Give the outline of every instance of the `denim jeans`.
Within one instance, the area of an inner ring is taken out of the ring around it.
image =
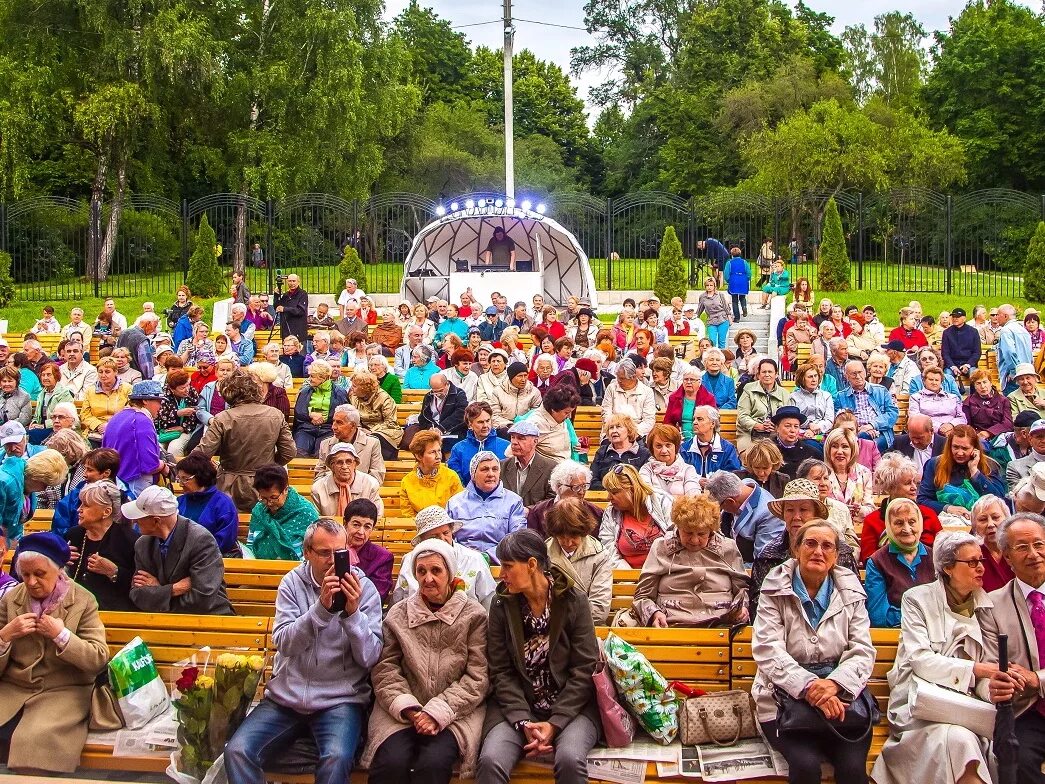
[[[734,322],[740,321],[741,315],[746,316],[748,313],[747,294],[731,294]]]
[[[311,732],[317,748],[319,760],[315,773],[315,784],[345,784],[351,772],[364,720],[364,705],[346,703],[309,714],[301,714],[265,698],[245,719],[225,748],[224,765],[229,784],[264,784],[265,778],[263,766],[305,732]]]
[[[728,335],[730,324],[728,321],[724,321],[720,324],[716,325],[708,324],[706,328],[706,335],[715,348],[725,349],[727,345]]]

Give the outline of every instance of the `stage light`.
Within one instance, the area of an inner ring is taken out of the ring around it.
[[[452,202],[450,206],[450,210],[453,212],[457,212],[460,208],[459,203],[455,201],[453,202]]]
[[[503,207],[504,203],[503,199],[499,198],[497,198],[494,202],[494,206],[499,209]]]
[[[446,216],[446,208],[441,204],[436,207],[435,213],[439,217]]]
[[[475,203],[473,199],[467,199],[465,203],[465,207],[470,210],[474,208],[475,207]]]
[[[507,199],[507,207],[510,209],[514,209],[516,205],[516,202],[514,198],[511,198]]]
[[[539,214],[544,215],[546,211],[546,205],[542,203],[539,203],[536,208],[536,210]]]
[[[529,199],[522,201],[521,206],[523,210],[528,211],[532,208],[532,203]]]

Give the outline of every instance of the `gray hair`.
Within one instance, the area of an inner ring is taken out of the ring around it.
[[[744,486],[742,480],[734,474],[726,471],[718,470],[711,474],[707,479],[705,487],[706,492],[715,500],[720,503],[725,500],[737,497],[742,491]]]
[[[138,318],[138,322],[143,324],[148,323],[154,322],[158,323],[160,319],[156,313],[152,311],[146,311]]]
[[[880,460],[874,470],[874,483],[884,493],[891,496],[896,487],[902,482],[905,475],[910,474],[917,476],[919,472],[917,465],[909,458],[897,452],[887,452]]]
[[[534,363],[534,368],[536,368],[540,363],[545,362],[549,363],[554,371],[556,364],[556,359],[553,354],[541,353],[536,359]]]
[[[1010,527],[1015,524],[1021,522],[1031,522],[1037,524],[1045,534],[1045,518],[1041,515],[1028,512],[1018,512],[1001,521],[996,534],[996,540],[1000,551],[1005,552],[1008,548],[1008,532]]]
[[[721,349],[714,347],[710,347],[703,352],[703,359],[706,360],[712,357],[717,357],[721,361],[725,362],[725,356]]]
[[[242,303],[236,303],[231,306],[230,311],[232,313],[241,313],[245,314],[247,310],[247,306]]]
[[[38,340],[30,339],[23,342],[23,351],[27,349],[33,349],[42,350],[42,345]]]
[[[836,336],[828,341],[828,347],[832,350],[842,345],[848,345],[845,338]]]
[[[933,565],[937,577],[941,579],[947,579],[945,569],[954,567],[957,562],[957,555],[962,546],[971,544],[979,548],[981,542],[970,533],[962,531],[943,531],[936,536],[932,550]]]
[[[88,504],[94,506],[102,506],[109,505],[112,509],[112,517],[114,522],[119,521],[121,517],[122,494],[120,490],[112,481],[102,480],[85,484],[79,494],[79,500],[81,504]]]
[[[686,366],[682,373],[682,378],[695,377],[699,380],[702,376],[702,373],[699,368],[691,365],[686,365]]]
[[[987,510],[995,506],[1000,506],[1004,511],[1007,517],[1009,509],[1004,499],[992,494],[987,494],[980,497],[972,506],[970,512],[971,519],[974,526],[976,518]]]
[[[1011,318],[1016,318],[1017,313],[1016,309],[1013,305],[1009,304],[1004,304],[998,307],[998,311],[999,315],[1003,313],[1007,315]]]
[[[417,346],[411,351],[411,357],[421,354],[425,359],[426,364],[431,361],[433,354],[432,348],[422,344]]]
[[[496,548],[497,559],[502,565],[506,562],[517,563],[527,563],[531,557],[535,559],[542,573],[550,568],[550,559],[543,537],[534,530],[527,528],[523,528],[510,533],[499,542]]]
[[[344,535],[347,543],[347,532],[345,526],[341,523],[334,519],[329,517],[320,517],[308,526],[304,534],[302,541],[302,550],[303,552],[311,549],[312,542],[317,531],[322,530],[332,535]]]
[[[856,359],[849,359],[846,363],[843,370],[847,373],[851,368],[858,367],[859,369],[866,370],[865,366],[860,360]]]
[[[76,429],[80,427],[80,421],[79,414],[74,403],[66,401],[56,404],[52,410],[52,417],[54,413],[61,413],[72,417]]]
[[[615,374],[618,378],[634,379],[638,377],[637,365],[630,359],[623,359],[616,365]]]
[[[694,417],[698,413],[702,413],[710,419],[714,424],[716,432],[720,425],[720,413],[718,409],[709,405],[701,405],[695,407],[693,413]]]
[[[49,557],[36,551],[26,551],[18,554],[18,557],[14,564],[14,570],[19,578],[24,580],[24,576],[22,570],[26,562],[34,560],[42,560],[56,571],[61,572],[63,567],[58,565]]]
[[[350,422],[358,427],[361,423],[359,411],[355,406],[346,403],[336,406],[334,410],[334,415],[341,414],[345,416]]]
[[[591,359],[601,366],[607,359],[607,355],[602,351],[598,349],[590,349],[584,353],[583,357],[586,358]],[[503,340],[503,333],[502,335],[502,342]]]
[[[70,466],[75,464],[82,460],[88,451],[87,444],[76,429],[63,429],[54,433],[44,442],[44,446],[58,451]]]
[[[587,466],[572,460],[563,460],[554,467],[549,476],[549,485],[552,491],[557,495],[562,488],[570,484],[570,480],[576,477],[582,477],[584,482],[590,484],[592,480],[592,472]]]

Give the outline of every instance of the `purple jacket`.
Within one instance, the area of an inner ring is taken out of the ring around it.
[[[128,406],[116,414],[108,423],[103,434],[102,447],[116,450],[121,457],[117,477],[129,484],[143,474],[153,474],[159,469],[161,462],[161,453],[153,420],[145,411]]]
[[[391,552],[385,548],[368,541],[357,553],[359,559],[358,566],[373,583],[382,601],[387,600],[392,588],[392,576],[393,556]]]
[[[1013,425],[1010,400],[993,389],[990,398],[985,399],[975,392],[971,392],[963,404],[963,409],[969,424],[979,432],[984,431],[988,433],[993,437],[1013,431]]]

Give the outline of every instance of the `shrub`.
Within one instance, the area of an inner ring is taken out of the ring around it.
[[[11,273],[12,263],[12,257],[6,252],[0,251],[0,308],[6,307],[14,301],[15,297],[15,291],[14,280]]]
[[[1032,302],[1039,303],[1045,302],[1045,221],[1039,223],[1029,243],[1024,270],[1025,297]]]
[[[215,254],[216,236],[205,215],[203,214],[198,231],[194,251],[189,263],[189,268],[186,284],[196,297],[207,298],[216,296],[226,288],[222,273]]]
[[[339,276],[338,287],[343,286],[345,280],[349,278],[354,278],[357,282],[358,288],[366,292],[367,286],[365,267],[357,251],[351,244],[347,244],[345,248],[342,260],[339,266]]]
[[[850,287],[850,260],[848,255],[840,217],[835,199],[831,197],[828,201],[825,211],[823,236],[818,263],[818,288],[822,291],[847,291]]]
[[[662,302],[667,303],[675,296],[685,298],[687,294],[687,272],[686,263],[681,244],[676,234],[674,227],[669,225],[665,228],[664,235],[661,245],[654,283],[654,292]]]

